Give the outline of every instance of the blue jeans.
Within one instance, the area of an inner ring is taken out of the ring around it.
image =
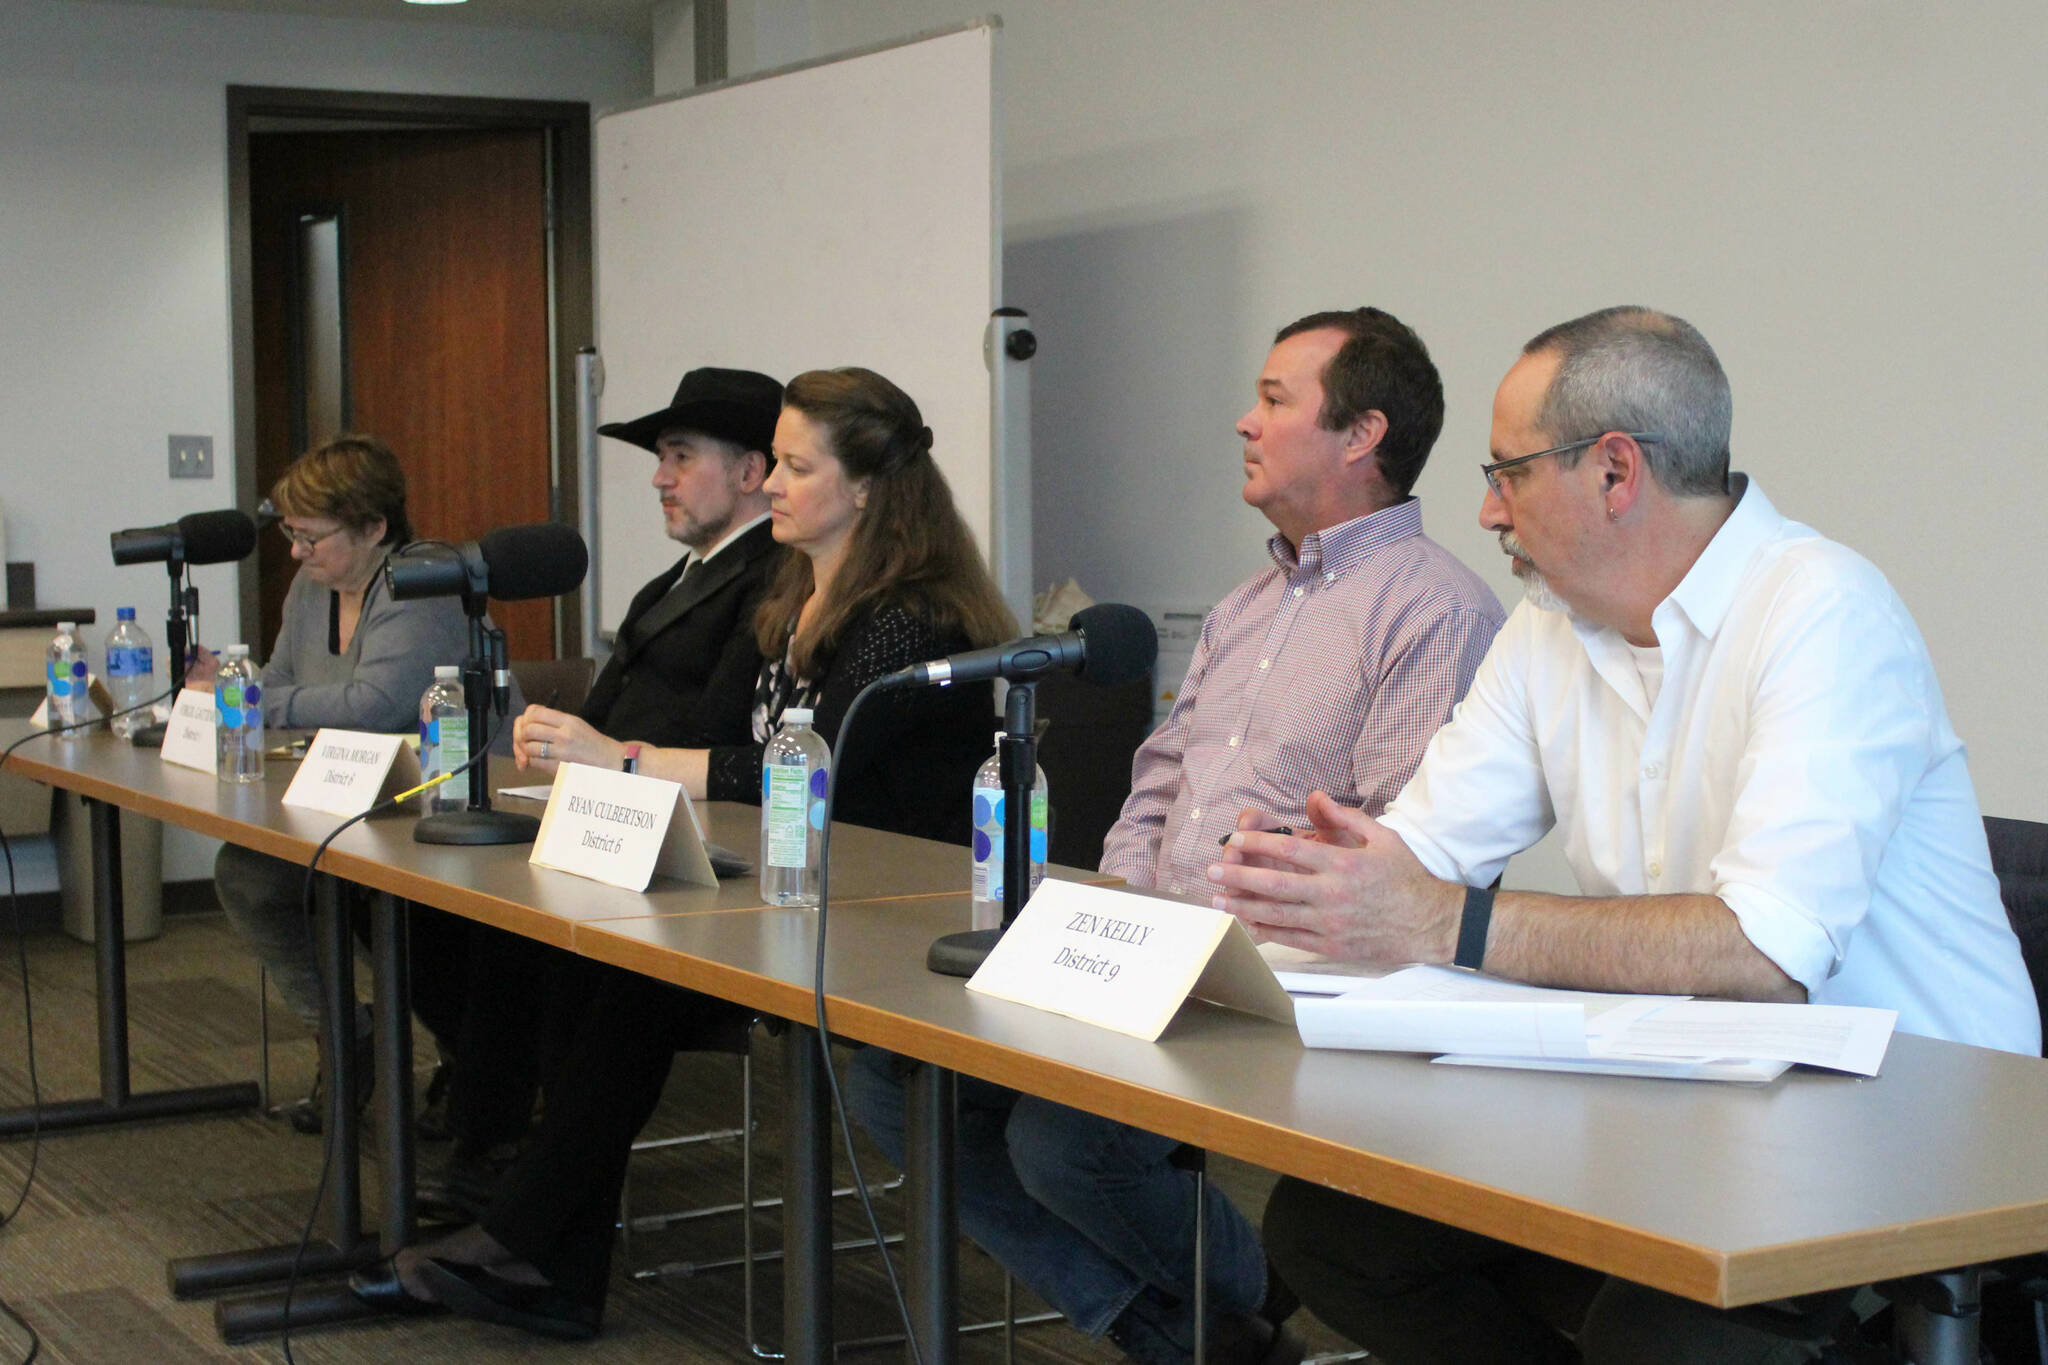
[[[1177,1365],[1192,1353],[1193,1239],[1197,1188],[1206,1199],[1209,1321],[1257,1314],[1266,1292],[1265,1256],[1253,1227],[1214,1185],[1169,1163],[1180,1143],[1098,1116],[961,1075],[956,1127],[958,1209],[962,1231],[1081,1330],[1098,1337],[1130,1309],[1117,1334],[1119,1346],[1147,1365]],[[904,1149],[904,1059],[876,1047],[855,1055],[845,1095],[849,1111],[886,1155],[901,1167]]]

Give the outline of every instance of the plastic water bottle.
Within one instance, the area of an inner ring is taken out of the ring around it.
[[[812,729],[813,713],[809,708],[787,708],[782,715],[782,729],[768,741],[764,749],[760,865],[760,892],[771,905],[818,905],[825,795],[829,787],[830,751],[823,738]]]
[[[222,782],[251,783],[262,781],[264,770],[264,732],[261,682],[249,659],[246,643],[227,644],[215,683],[216,711],[217,773]]]
[[[83,720],[90,714],[89,680],[84,651],[75,622],[59,622],[56,633],[46,651],[46,729],[58,731],[60,739],[71,740],[82,736],[84,728],[65,730],[58,729]]]
[[[152,641],[136,621],[136,610],[132,607],[117,608],[117,626],[108,636],[105,648],[108,685],[116,715],[109,721],[114,733],[125,739],[153,722],[154,717],[148,708],[136,709],[156,695]]]
[[[420,759],[423,781],[461,768],[470,758],[468,713],[458,665],[437,665],[434,682],[423,693],[420,706]],[[467,808],[467,780],[455,778],[428,793],[428,810],[433,813]]]
[[[1005,794],[1002,785],[1000,747],[979,769],[973,782],[972,803],[971,870],[972,924],[975,928],[994,928],[1002,925],[1005,895]],[[1048,852],[1049,788],[1043,769],[1035,769],[1030,811],[1031,851],[1030,893],[1035,891],[1043,879]]]

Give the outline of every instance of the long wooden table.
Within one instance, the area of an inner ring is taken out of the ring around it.
[[[825,992],[832,1033],[1121,1119],[1176,1138],[1721,1307],[1960,1267],[2048,1247],[2048,1101],[2048,1062],[1900,1034],[1875,1080],[1798,1070],[1765,1087],[1437,1067],[1418,1057],[1302,1049],[1289,1028],[1194,1003],[1155,1045],[977,994],[921,968],[929,941],[968,923],[961,850],[844,826],[837,829]],[[644,897],[526,866],[524,849],[450,850],[414,844],[405,818],[368,822],[340,837],[322,865],[353,881],[545,939],[589,956],[805,1024],[811,1020],[815,911],[761,907],[748,882],[701,890],[665,884]],[[300,860],[332,822],[276,806],[282,783],[235,790],[98,740],[59,762],[29,754],[22,774]],[[1974,1320],[1933,1318],[1911,1350],[1924,1365],[1974,1359]],[[784,1310],[794,1359],[829,1343],[829,1306]],[[749,848],[754,810],[707,806],[713,839]],[[945,1247],[914,1252],[943,1288]],[[946,1359],[951,1344],[927,1339],[926,1359]],[[1952,1273],[1946,1283],[1967,1300],[1973,1281]],[[925,1325],[945,1320],[943,1306],[925,1305]]]

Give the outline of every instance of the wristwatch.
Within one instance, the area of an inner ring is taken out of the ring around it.
[[[624,747],[624,754],[622,764],[622,770],[627,773],[637,773],[640,753],[644,745],[639,742],[629,742]]]

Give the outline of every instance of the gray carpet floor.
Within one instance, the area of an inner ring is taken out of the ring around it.
[[[11,1206],[35,1160],[34,1184],[15,1222],[0,1230],[0,1293],[42,1336],[41,1360],[60,1365],[283,1360],[277,1341],[234,1347],[221,1344],[210,1301],[175,1301],[165,1287],[168,1258],[295,1240],[307,1222],[323,1148],[274,1117],[253,1113],[47,1135],[37,1149],[27,1140],[0,1142],[0,1214]],[[750,1359],[739,1271],[706,1265],[738,1253],[741,1232],[736,1214],[634,1236],[618,1257],[603,1337],[587,1345],[552,1344],[511,1330],[451,1319],[362,1325],[295,1333],[292,1355],[309,1365],[565,1360],[681,1364]],[[168,914],[161,938],[131,945],[129,964],[134,1089],[144,1090],[257,1078],[260,1066],[258,972],[219,913]],[[46,930],[27,938],[40,1090],[46,1101],[97,1094],[93,958],[91,947]],[[738,1148],[718,1142],[638,1156],[629,1199],[636,1214],[738,1200]],[[649,1136],[739,1123],[738,1059],[683,1054]],[[873,1251],[841,1253],[835,1264],[835,1322],[841,1339],[887,1334],[896,1318]],[[0,934],[0,1105],[27,1104],[30,1094],[21,987],[10,934]],[[313,1039],[273,1001],[270,1013],[273,1100],[302,1096],[314,1070]],[[757,1171],[764,1196],[777,1190],[778,1070],[772,1041],[757,1042]],[[1018,1330],[1014,1358],[1032,1363],[1118,1360],[1112,1349],[1058,1322]],[[962,1253],[963,1321],[1001,1316],[1002,1272],[970,1245]],[[1221,1159],[1211,1169],[1240,1205],[1257,1216],[1273,1177]],[[758,1273],[759,1347],[779,1351],[779,1273],[772,1261]],[[1003,1334],[991,1331],[962,1343],[963,1361],[1002,1361]],[[0,1324],[0,1362],[21,1361],[28,1346],[18,1327]],[[780,1238],[774,1214],[756,1215],[759,1245],[772,1250]],[[861,1235],[859,1211],[845,1199],[838,1220],[842,1239]],[[1294,1322],[1322,1350],[1339,1343],[1304,1314]],[[900,1345],[841,1352],[846,1358],[900,1360]],[[875,1181],[892,1174],[884,1160],[863,1147],[862,1168]],[[371,1157],[365,1169],[365,1212],[374,1217],[377,1170]],[[683,1272],[642,1280],[633,1270],[679,1264]],[[885,1226],[899,1222],[891,1195],[877,1200]],[[439,1159],[439,1148],[421,1144],[422,1168]],[[1019,1291],[1020,1314],[1041,1307]],[[424,1035],[415,1054],[433,1057]]]

